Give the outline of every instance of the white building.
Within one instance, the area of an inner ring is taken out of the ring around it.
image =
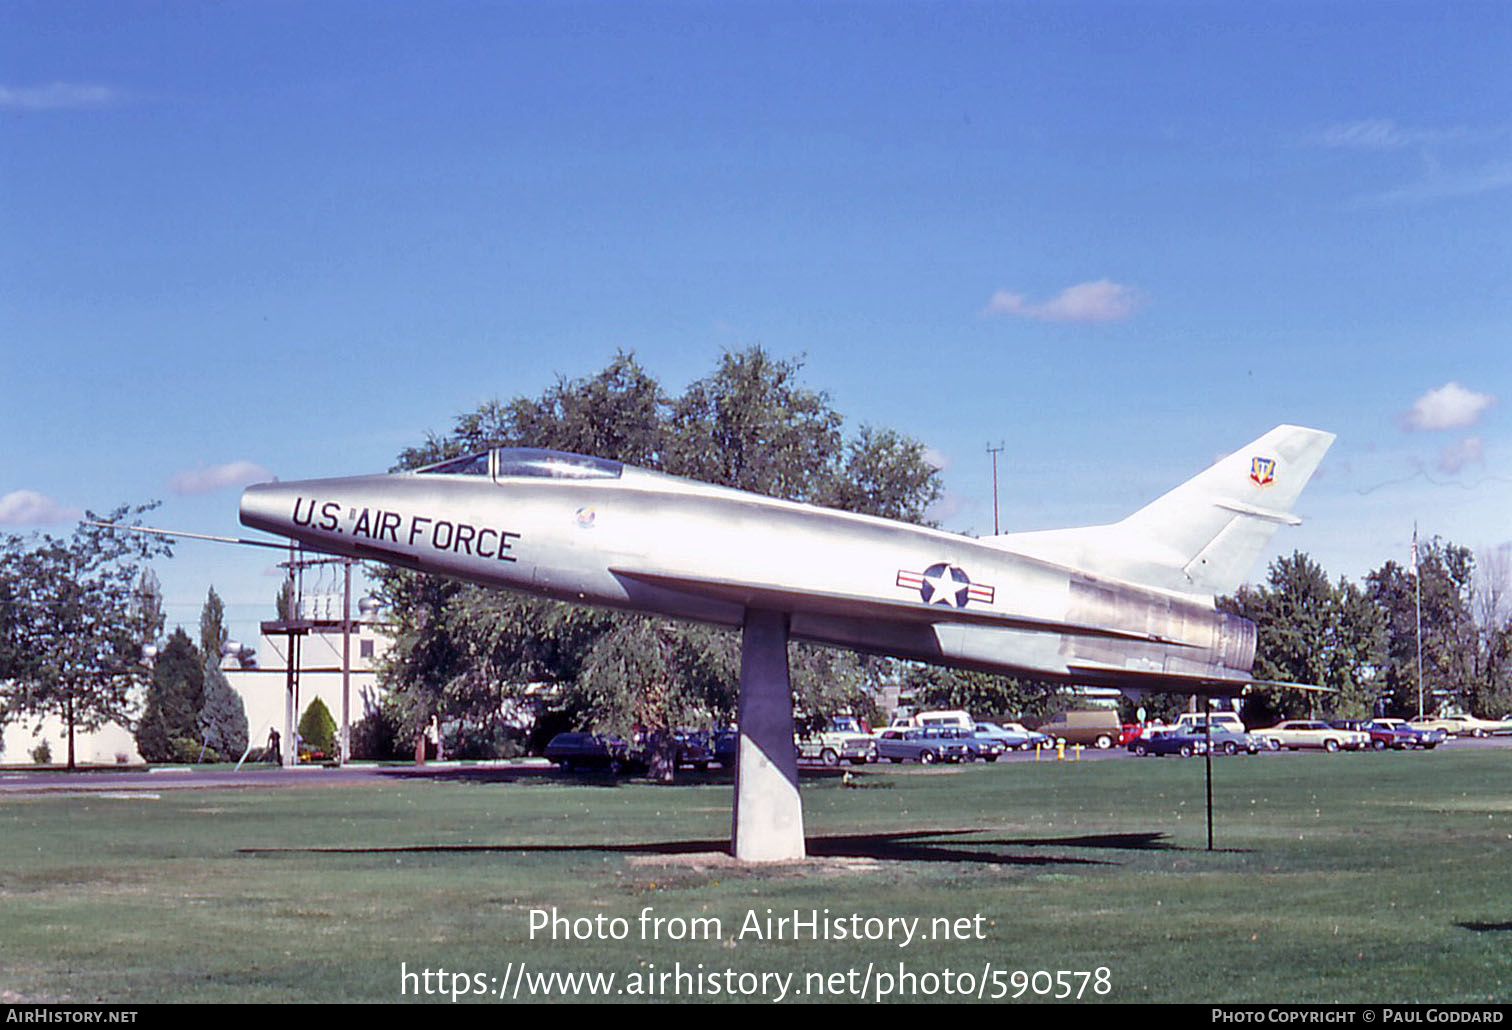
[[[51,764],[60,765],[66,763],[68,754],[67,726],[60,717],[50,716],[43,720],[21,719],[6,725],[0,735],[4,747],[0,752],[0,764],[18,766],[33,763],[33,751],[45,742]],[[131,731],[115,722],[94,731],[75,730],[75,758],[78,765],[111,765],[140,764],[142,760]]]
[[[344,638],[341,619],[341,595],[306,597],[299,618],[292,623],[297,632],[297,676],[294,723],[318,696],[340,728],[343,716],[343,660]],[[270,630],[274,623],[263,623],[264,633],[256,650],[258,666],[246,669],[229,660],[222,670],[233,688],[242,699],[248,719],[249,742],[256,748],[268,744],[271,729],[284,738],[290,646],[290,636]],[[377,605],[364,598],[352,624],[349,647],[350,660],[347,691],[349,723],[353,726],[378,705],[377,666],[393,643],[387,628],[379,619]]]
[[[319,697],[340,727],[343,699],[341,596],[319,595],[306,600],[300,621],[298,693],[295,722],[315,697]],[[250,744],[264,747],[273,728],[283,737],[289,642],[286,635],[263,636],[256,650],[256,667],[244,667],[240,645],[230,644],[222,669],[246,709]],[[350,723],[355,724],[378,704],[376,667],[393,642],[379,618],[376,605],[364,599],[353,622],[350,643]],[[33,753],[45,742],[51,765],[62,765],[68,758],[67,726],[59,717],[18,719],[0,728],[0,765],[19,766],[34,764]],[[78,765],[122,765],[143,763],[132,729],[115,722],[94,731],[75,730],[75,757]],[[139,715],[144,703],[144,691],[136,691],[132,709]]]

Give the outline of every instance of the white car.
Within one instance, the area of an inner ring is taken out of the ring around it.
[[[1255,735],[1267,741],[1272,748],[1295,750],[1303,748],[1315,748],[1333,752],[1343,749],[1356,750],[1368,748],[1370,744],[1369,734],[1359,731],[1335,728],[1319,720],[1286,720],[1270,728],[1255,731]]]
[[[1415,729],[1425,730],[1442,729],[1448,734],[1458,736],[1482,737],[1494,734],[1503,734],[1512,732],[1512,722],[1487,720],[1468,715],[1442,715],[1440,716],[1422,717],[1411,720],[1410,725]]]
[[[1182,713],[1177,719],[1176,728],[1187,732],[1201,732],[1209,719],[1214,729],[1226,729],[1236,734],[1243,734],[1247,732],[1245,725],[1235,712],[1215,710],[1208,714],[1197,712]]]

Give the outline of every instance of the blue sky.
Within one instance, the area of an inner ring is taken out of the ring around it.
[[[807,380],[854,421],[892,426],[926,442],[944,465],[947,529],[992,531],[990,443],[1000,442],[1004,529],[1111,522],[1283,420],[1334,430],[1340,438],[1273,553],[1307,550],[1332,574],[1356,577],[1407,551],[1413,524],[1479,550],[1512,542],[1507,348],[1512,308],[1512,8],[1503,3],[390,3],[0,3],[0,530],[65,532],[80,509],[161,498],[159,525],[235,535],[239,485],[269,473],[288,478],[374,471],[464,410],[601,369],[617,349],[631,350],[673,392],[710,371],[722,350],[760,343],[779,356],[804,356]],[[187,544],[160,566],[173,621],[192,625],[213,582],[246,639],[278,589],[265,555]]]

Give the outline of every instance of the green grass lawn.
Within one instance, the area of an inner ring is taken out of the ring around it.
[[[357,785],[0,797],[0,1001],[401,1001],[401,972],[447,971],[415,988],[509,984],[514,971],[615,973],[617,989],[675,970],[699,974],[663,991],[719,1000],[709,978],[745,973],[754,998],[775,997],[783,975],[791,998],[816,974],[870,974],[869,996],[903,969],[922,979],[894,983],[898,1000],[941,1000],[970,977],[986,996],[1017,993],[1013,971],[1107,971],[1104,996],[1079,977],[1085,1000],[1200,1002],[1506,1001],[1512,998],[1512,782],[1508,751],[1442,749],[1433,753],[1240,757],[1214,761],[1218,851],[1207,852],[1201,761],[1151,759],[934,769],[870,766],[848,788],[836,777],[805,778],[804,800],[812,861],[800,866],[741,868],[714,854],[728,840],[730,785],[706,780],[673,787],[549,776],[502,782],[409,779]],[[917,919],[916,933],[927,936],[935,919],[965,920],[966,940],[766,940],[740,930],[770,914],[819,913],[822,920]],[[622,941],[531,938],[532,909],[559,915],[629,932]],[[667,931],[720,928],[717,940],[649,939],[639,920],[647,907]]]

